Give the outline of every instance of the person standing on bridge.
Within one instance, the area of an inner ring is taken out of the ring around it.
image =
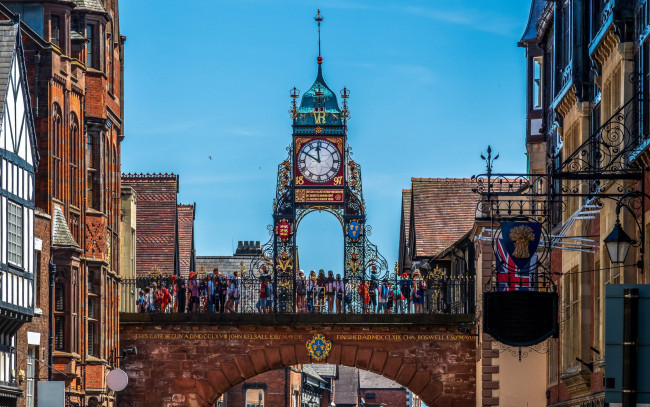
[[[269,313],[273,312],[274,289],[273,284],[271,279],[271,275],[267,276],[267,291],[266,305],[267,313]]]
[[[235,270],[233,274],[233,283],[235,286],[236,295],[234,299],[234,312],[238,314],[238,307],[240,303],[241,299],[241,286],[240,281],[239,274],[237,270]]]
[[[387,278],[384,278],[381,285],[379,286],[378,295],[378,302],[379,302],[378,306],[377,313],[386,313],[387,307],[387,300],[389,296],[389,289],[388,282]]]
[[[352,300],[353,288],[351,283],[350,285],[348,278],[344,277],[342,284],[344,291],[344,295],[343,299],[344,305],[344,310],[347,314],[352,312]]]
[[[304,275],[304,271],[301,269],[298,273],[296,280],[296,288],[297,308],[297,312],[305,312],[305,298],[307,290],[307,283]]]
[[[311,270],[310,273],[309,279],[307,283],[307,311],[313,314],[315,310],[314,306],[315,302],[315,297],[317,293],[316,286],[317,288],[317,279],[316,275],[315,270]]]
[[[335,288],[335,279],[332,270],[329,270],[328,273],[326,285],[326,292],[328,307],[328,313],[333,313],[334,303],[336,291]]]
[[[401,277],[402,277],[399,283],[401,293],[404,299],[403,304],[401,308],[402,313],[407,312],[405,313],[410,313],[411,296],[412,288],[412,282],[410,279],[408,273],[404,272]]]
[[[414,313],[423,313],[424,305],[424,300],[426,288],[426,283],[422,278],[419,269],[416,269],[413,275],[413,293]]]
[[[335,286],[336,300],[336,312],[340,314],[341,312],[342,314],[342,302],[344,295],[344,285],[342,280],[341,282],[341,275],[337,273],[336,277],[336,281],[334,282]]]
[[[377,313],[377,296],[378,284],[375,272],[375,266],[373,266],[373,271],[371,275],[371,280],[368,286],[368,293],[370,300],[370,313]]]
[[[256,307],[259,313],[265,313],[266,311],[267,303],[266,305],[267,291],[266,277],[267,276],[263,275],[260,278],[260,283],[259,298],[257,303],[257,307]]]
[[[192,270],[189,274],[189,279],[188,286],[190,297],[190,307],[189,311],[194,313],[198,312],[199,306],[199,285],[196,279],[197,273]]]

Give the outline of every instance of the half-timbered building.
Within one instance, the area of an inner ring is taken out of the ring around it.
[[[12,21],[0,22],[0,118],[0,308],[0,406],[16,406],[18,397],[22,395],[22,391],[18,386],[16,347],[16,334],[23,324],[31,321],[34,313],[34,247],[35,173],[38,156],[36,148],[34,127],[19,23]]]

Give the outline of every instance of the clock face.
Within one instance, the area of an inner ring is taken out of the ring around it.
[[[341,166],[341,156],[338,150],[334,144],[326,140],[320,139],[314,139],[305,144],[300,150],[297,159],[298,168],[303,176],[310,181],[316,183],[324,183],[333,179],[338,173]]]

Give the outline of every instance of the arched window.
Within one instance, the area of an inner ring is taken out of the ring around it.
[[[52,190],[54,198],[61,198],[62,178],[62,156],[61,152],[62,146],[62,115],[60,106],[55,102],[52,109],[52,147],[51,151],[52,155]]]
[[[70,169],[69,173],[70,179],[70,203],[80,208],[80,190],[79,186],[80,166],[79,150],[80,146],[79,139],[79,123],[75,113],[70,113],[70,126],[69,163]]]

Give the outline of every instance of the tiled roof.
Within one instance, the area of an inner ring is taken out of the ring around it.
[[[105,13],[105,10],[102,5],[100,0],[72,0],[75,4],[75,10],[85,10],[103,13]]]
[[[122,185],[132,187],[136,192],[137,201],[136,218],[136,228],[137,232],[136,245],[136,272],[139,276],[153,273],[151,272],[170,274],[175,273],[177,226],[177,206],[178,176],[174,174],[122,174]]]
[[[3,116],[4,102],[9,81],[11,66],[13,59],[13,54],[16,43],[18,25],[11,21],[2,21],[0,24],[0,120]]]
[[[475,183],[469,179],[421,178],[412,178],[412,224],[414,228],[415,240],[415,257],[430,257],[436,255],[467,233],[474,226],[478,195],[472,191]]]
[[[74,239],[70,230],[62,209],[59,205],[55,205],[54,212],[52,234],[52,246],[70,248],[81,248]]]
[[[412,194],[411,190],[405,189],[402,192],[402,217],[404,228],[404,244],[408,244],[410,228],[411,203]]]
[[[381,389],[400,389],[404,387],[391,380],[384,377],[371,372],[363,370],[359,370],[359,386],[360,390]]]
[[[180,204],[177,206],[178,220],[178,232],[180,272],[181,275],[189,275],[193,247],[194,233],[195,205],[186,205]]]

